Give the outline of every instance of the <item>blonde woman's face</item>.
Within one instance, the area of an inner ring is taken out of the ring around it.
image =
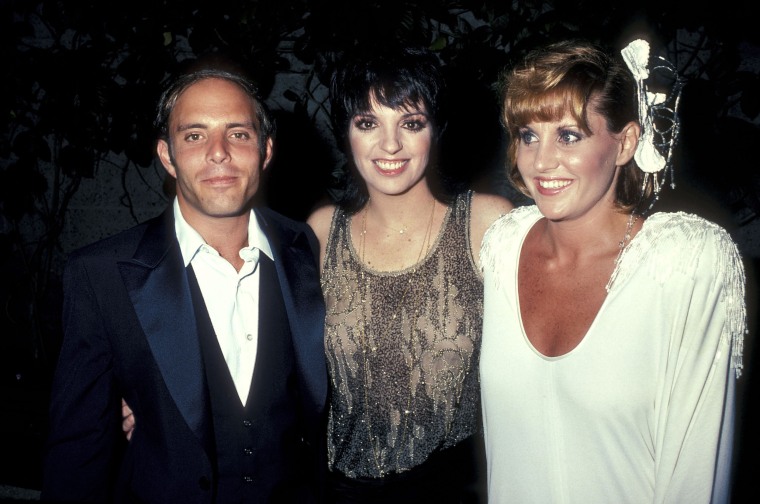
[[[532,122],[520,128],[516,156],[517,167],[530,195],[535,201],[544,216],[551,220],[565,220],[576,219],[600,209],[614,208],[615,183],[620,167],[630,160],[633,152],[625,130],[619,134],[609,133],[604,116],[590,109],[586,117],[591,134],[586,134],[569,112],[557,121]]]

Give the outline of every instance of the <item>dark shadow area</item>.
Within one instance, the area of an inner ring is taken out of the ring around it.
[[[331,182],[331,173],[337,162],[330,150],[330,142],[322,137],[312,121],[303,114],[298,114],[285,111],[277,111],[273,113],[277,126],[277,133],[273,158],[265,174],[263,191],[265,205],[293,219],[305,221],[317,202],[326,196],[327,190]]]
[[[49,392],[49,385],[46,381],[39,379],[36,373],[25,371],[26,366],[2,361],[0,365],[3,370],[0,376],[0,395],[3,399],[3,406],[0,415],[0,484],[29,489],[40,489],[42,481],[42,455],[46,430],[47,407]],[[19,356],[18,352],[4,354]]]
[[[504,181],[504,133],[500,123],[499,102],[498,94],[489,85],[489,81],[478,80],[476,71],[467,72],[467,68],[448,68],[446,73],[447,93],[445,108],[448,118],[448,125],[441,139],[439,162],[444,179],[457,190],[472,188],[479,191],[493,193],[502,193],[504,188],[495,182],[500,179]],[[477,66],[480,61],[484,63],[481,55],[470,59],[469,65]],[[466,55],[462,54],[458,58],[465,59]]]
[[[62,293],[56,277],[51,279],[44,298],[39,301],[43,307],[40,318],[34,320],[32,326],[38,329],[39,339],[30,338],[29,320],[18,318],[26,312],[22,300],[28,299],[32,287],[22,273],[23,269],[10,258],[1,254],[0,275],[4,280],[0,284],[0,298],[4,303],[0,325],[0,451],[0,484],[29,489],[40,489],[42,479],[42,456],[47,426],[47,411],[53,364],[59,348],[61,339],[60,319]]]

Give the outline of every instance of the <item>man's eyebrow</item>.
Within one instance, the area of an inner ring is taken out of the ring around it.
[[[206,125],[202,123],[189,123],[187,124],[181,124],[177,126],[176,131],[180,132],[185,131],[189,129],[207,129],[207,125]]]
[[[245,122],[234,122],[225,124],[225,129],[241,128],[248,128],[256,130],[257,126],[253,121],[247,121]],[[203,123],[189,123],[187,124],[182,124],[178,125],[176,131],[181,132],[191,129],[206,129],[209,127]]]
[[[245,128],[249,128],[255,130],[257,129],[257,124],[253,121],[248,121],[244,122],[226,123],[226,129],[238,128],[242,127]]]

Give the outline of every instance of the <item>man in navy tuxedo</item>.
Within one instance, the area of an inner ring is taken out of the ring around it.
[[[324,307],[318,278],[317,241],[308,226],[252,204],[262,176],[273,154],[273,124],[252,83],[240,73],[212,66],[187,72],[171,82],[160,99],[157,117],[159,160],[176,182],[176,198],[161,216],[77,251],[70,255],[64,274],[64,339],[52,391],[49,439],[42,495],[43,501],[187,503],[270,502],[319,502],[325,464],[324,429],[327,380],[323,344]],[[128,444],[122,431],[121,398],[134,412],[137,424]]]

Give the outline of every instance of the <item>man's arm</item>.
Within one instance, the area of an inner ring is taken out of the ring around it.
[[[81,260],[69,261],[64,276],[64,340],[53,384],[50,409],[50,427],[44,471],[42,499],[48,501],[101,502],[110,501],[120,447],[125,442],[120,434],[121,416],[119,398],[115,390],[113,376],[113,357],[101,314],[101,310],[91,284],[88,273]]]

